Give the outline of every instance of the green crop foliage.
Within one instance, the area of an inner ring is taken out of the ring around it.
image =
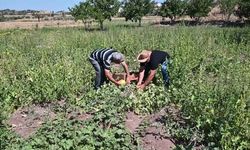
[[[5,125],[1,123],[1,149],[107,149],[135,149],[131,137],[124,128],[122,120],[126,111],[132,110],[140,114],[151,114],[172,103],[179,106],[182,115],[188,122],[184,127],[177,121],[166,116],[165,123],[168,132],[177,139],[185,141],[181,147],[187,148],[194,141],[194,137],[198,137],[197,143],[201,143],[208,148],[231,149],[249,149],[250,133],[249,125],[250,87],[250,32],[249,27],[240,28],[196,27],[177,26],[173,27],[157,27],[146,25],[138,29],[134,24],[119,22],[108,23],[108,31],[86,31],[80,28],[61,28],[30,30],[8,30],[0,31],[0,94],[1,120],[7,118],[9,114],[19,107],[26,106],[34,103],[53,102],[63,99],[69,104],[79,107],[84,111],[93,113],[94,117],[88,122],[73,122],[63,118],[46,123],[36,134],[29,139],[18,138],[8,130]],[[130,70],[137,70],[139,66],[135,59],[140,50],[149,48],[168,51],[171,56],[171,62],[169,67],[171,79],[171,86],[166,90],[161,84],[161,76],[159,71],[156,83],[149,86],[144,92],[136,90],[135,85],[117,88],[113,85],[106,85],[98,91],[94,91],[92,87],[94,74],[94,70],[88,60],[88,56],[94,48],[113,47],[125,54]],[[79,128],[75,131],[76,126],[86,126],[86,128]],[[100,124],[105,127],[100,129]]]

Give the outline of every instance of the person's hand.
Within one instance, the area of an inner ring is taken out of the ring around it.
[[[136,86],[138,88],[142,85],[139,83],[137,83]]]
[[[145,85],[143,84],[139,85],[137,85],[137,89],[145,90],[143,89],[145,89]]]
[[[126,79],[126,83],[129,84],[130,84],[131,80],[129,75]]]
[[[120,86],[121,84],[120,85],[119,81],[117,81],[114,83],[116,86]]]

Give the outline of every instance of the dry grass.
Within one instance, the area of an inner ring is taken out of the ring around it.
[[[29,21],[25,22],[21,20],[17,21],[3,22],[0,23],[0,29],[11,29],[15,28],[30,29],[35,28],[52,27],[68,27],[83,26],[83,24],[79,22],[71,21],[40,21],[42,22],[34,21]]]
[[[3,29],[13,29],[17,28],[26,29],[38,28],[51,27],[71,27],[84,26],[84,24],[79,21],[80,22],[76,22],[73,20],[52,20],[46,21],[42,20],[39,22],[38,23],[37,19],[18,19],[20,20],[4,22],[0,22],[0,30]],[[146,22],[151,22],[160,21],[161,19],[161,17],[159,16],[146,16],[148,17],[143,17],[143,20]],[[111,19],[115,21],[125,21],[125,18],[121,17],[115,17]]]
[[[49,27],[73,27],[84,26],[84,24],[80,22],[81,21],[76,22],[73,20],[48,20],[50,21],[41,20],[41,22],[38,22],[37,19],[19,19],[15,21],[1,22],[0,23],[0,30],[3,29],[13,29],[17,28],[26,29],[40,28]],[[222,14],[221,13],[219,9],[215,7],[212,10],[207,17],[203,17],[202,20],[205,21],[217,20],[221,20],[225,19],[225,16]],[[145,16],[147,17],[143,17],[143,22],[152,23],[159,23],[162,19],[162,17],[160,16]],[[125,21],[125,18],[121,17],[115,17],[111,19],[115,21]],[[177,19],[178,20],[193,20],[188,16],[184,16]],[[231,19],[233,21],[235,21],[239,18],[233,15],[232,14]],[[164,20],[168,21],[166,20],[170,21],[169,17]]]

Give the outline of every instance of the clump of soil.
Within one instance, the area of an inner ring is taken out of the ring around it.
[[[56,114],[50,110],[50,108],[45,106],[37,105],[31,105],[31,106],[23,108],[18,109],[16,112],[14,112],[7,122],[11,127],[13,131],[19,135],[24,138],[27,138],[36,132],[46,120],[55,118]]]

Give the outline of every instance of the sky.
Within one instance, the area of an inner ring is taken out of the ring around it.
[[[23,10],[31,9],[32,10],[39,10],[56,11],[62,11],[60,10],[68,11],[68,7],[71,7],[83,0],[0,0],[0,10],[6,9]],[[164,1],[162,0],[156,0],[154,1],[160,2]]]

